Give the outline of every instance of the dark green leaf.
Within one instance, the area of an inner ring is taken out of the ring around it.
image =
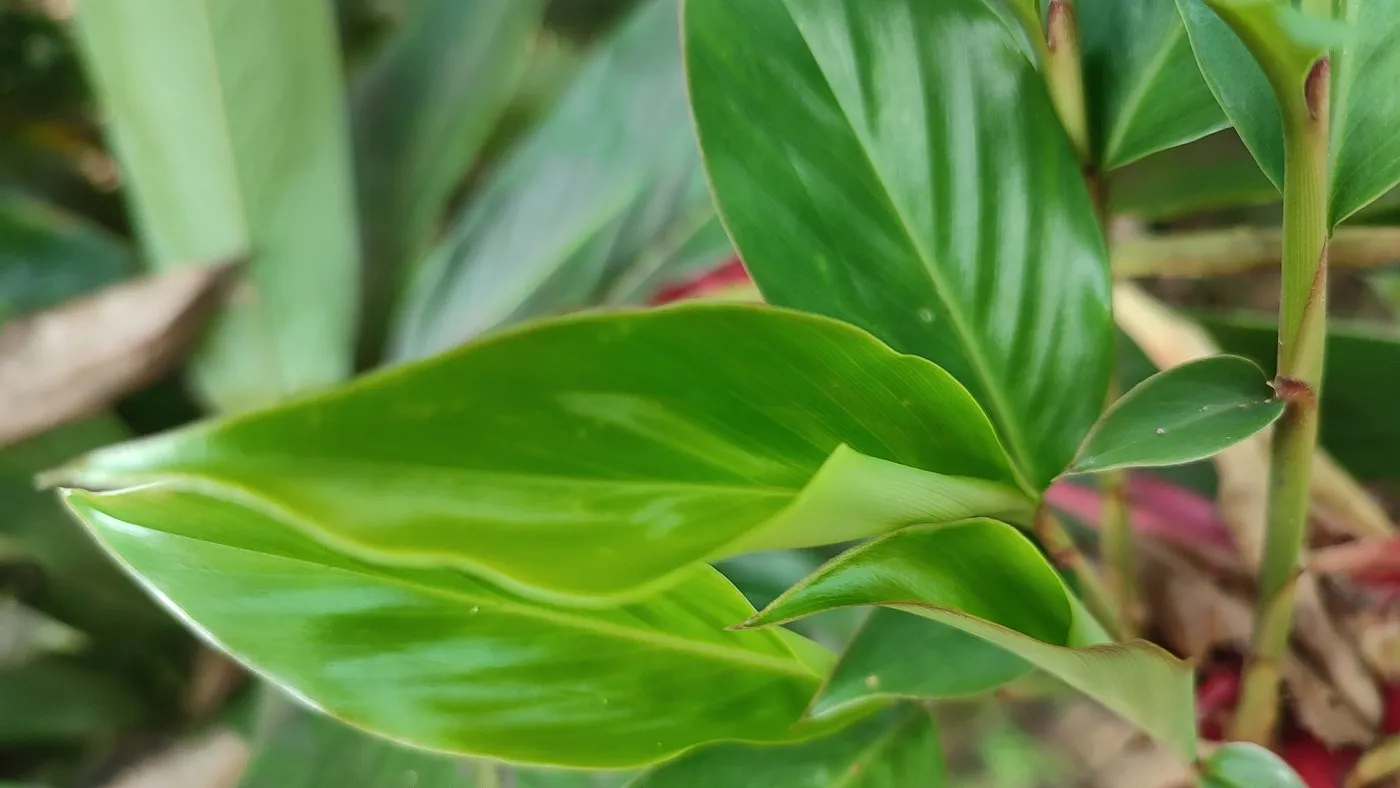
[[[715,786],[769,786],[787,788],[938,788],[946,783],[943,755],[935,723],[927,709],[911,706],[894,709],[863,721],[830,736],[798,745],[778,746],[724,744],[698,750],[644,774],[627,788],[711,788]]]
[[[677,254],[713,220],[713,211],[686,110],[675,0],[648,0],[610,41],[603,43],[550,116],[516,149],[482,188],[418,272],[395,328],[393,355],[399,359],[421,357],[461,343],[504,324],[596,304],[644,301],[652,294],[636,287],[672,276],[685,277],[688,266],[711,267],[729,254],[729,244],[720,234],[703,234],[709,246]]]
[[[246,409],[339,381],[349,372],[354,330],[358,260],[348,135],[335,27],[329,3],[274,0],[135,0],[119,3],[97,2],[77,5],[76,25],[113,146],[122,164],[125,191],[139,225],[148,261],[157,269],[249,257],[244,291],[211,332],[194,364],[196,381],[205,397],[224,410]]]
[[[1400,182],[1400,109],[1400,92],[1395,89],[1400,70],[1400,0],[1349,0],[1337,4],[1354,35],[1333,58],[1332,73],[1331,173],[1332,177],[1331,215],[1334,226],[1366,206]]]
[[[1163,151],[1108,174],[1109,210],[1114,214],[1127,214],[1151,221],[1176,218],[1205,211],[1261,205],[1279,202],[1279,192],[1260,169],[1233,129],[1227,129],[1190,144]]]
[[[556,607],[529,601],[450,569],[390,568],[363,563],[321,546],[256,502],[242,505],[159,484],[108,494],[68,492],[68,503],[102,543],[182,618],[250,667],[342,720],[403,742],[435,750],[565,766],[615,768],[649,763],[699,743],[722,739],[781,740],[788,738],[817,685],[815,646],[785,631],[739,632],[725,629],[753,610],[725,579],[709,567],[695,567],[672,589],[629,605],[599,610]]]
[[[9,317],[53,306],[120,280],[131,272],[132,262],[129,252],[118,239],[103,230],[61,210],[38,201],[16,195],[0,193],[0,324]]]
[[[1394,332],[1334,321],[1328,330],[1323,389],[1321,427],[1321,443],[1354,474],[1373,479],[1400,477],[1400,467],[1396,462],[1395,446],[1400,446],[1400,413],[1387,398],[1376,393],[1400,391],[1400,336]],[[1274,318],[1264,315],[1239,314],[1226,316],[1197,316],[1225,350],[1252,358],[1267,371],[1273,371],[1278,351]]]
[[[222,423],[217,422],[94,453],[60,475],[88,487],[169,479],[275,508],[318,538],[370,560],[413,565],[450,563],[528,593],[570,597],[611,597],[657,583],[694,562],[752,551],[849,541],[913,523],[942,522],[982,514],[1027,518],[1030,498],[1013,486],[1012,473],[985,416],[962,387],[931,362],[897,354],[859,329],[826,318],[757,306],[696,303],[662,310],[567,317],[503,333],[459,351],[364,379],[324,396]]]
[[[461,183],[511,97],[527,60],[528,48],[538,29],[544,0],[420,0],[408,6],[408,17],[377,57],[357,78],[352,95],[359,217],[365,262],[365,299],[372,332],[382,331],[405,268],[428,248],[454,190]]]
[[[1202,765],[1201,788],[1305,788],[1305,784],[1289,766],[1277,755],[1264,748],[1254,744],[1235,742],[1219,747]]]
[[[921,355],[945,367],[982,402],[1028,485],[1040,489],[1063,469],[1099,411],[1106,389],[1111,341],[1106,254],[1080,170],[1037,73],[1003,22],[982,0],[791,0],[757,3],[746,0],[695,0],[687,5],[687,50],[693,110],[721,213],[761,291],[770,303],[822,313],[865,327],[900,351]]]
[[[1255,363],[1238,356],[1213,356],[1166,370],[1146,379],[1113,404],[1091,431],[1071,469],[1075,473],[1089,473],[1117,468],[1179,465],[1206,458],[1266,428],[1282,415],[1285,406]]]
[[[1201,75],[1174,0],[1079,0],[1079,19],[1086,81],[1091,109],[1095,119],[1096,146],[1101,168],[1115,169],[1157,151],[1194,140],[1228,126],[1228,122]]]
[[[953,525],[907,528],[846,552],[749,621],[753,627],[776,624],[835,607],[874,604],[896,607],[957,628],[1008,651],[1093,698],[1138,725],[1190,761],[1195,753],[1194,684],[1190,666],[1144,640],[1114,645],[1083,613],[1053,570],[1030,541],[1015,528],[992,520],[975,520]]]
[[[25,744],[47,744],[115,735],[142,721],[143,708],[140,696],[131,688],[109,675],[61,660],[51,659],[32,663],[13,670],[0,670],[0,696],[4,701],[0,706],[0,747]]]
[[[883,697],[927,699],[954,698],[979,694],[996,688],[1031,671],[1030,663],[959,628],[891,608],[876,608],[844,652],[811,710],[818,716],[859,701]]]

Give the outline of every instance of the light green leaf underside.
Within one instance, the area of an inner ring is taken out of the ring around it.
[[[149,264],[157,270],[248,257],[244,287],[208,333],[194,361],[195,380],[202,395],[221,410],[246,410],[340,381],[350,372],[357,297],[358,245],[344,92],[333,11],[329,3],[276,0],[123,0],[79,3],[75,12],[76,29],[115,152],[122,166],[124,192],[130,202]]]
[[[1400,101],[1400,92],[1395,88],[1400,72],[1400,0],[1346,0],[1337,4],[1353,37],[1334,56],[1332,66],[1331,178],[1331,218],[1334,226],[1376,200],[1400,181]]]
[[[796,745],[759,745],[721,744],[697,750],[639,776],[626,788],[711,788],[715,786],[771,786],[785,788],[936,788],[945,785],[944,760],[936,725],[928,709],[915,706],[896,708],[860,722],[830,736]]]
[[[1305,784],[1279,756],[1260,746],[1248,743],[1234,742],[1221,746],[1202,764],[1201,783],[1202,788],[1305,788]]]
[[[1213,356],[1159,372],[1129,391],[1108,410],[1087,438],[1071,470],[1076,473],[1096,472],[1115,468],[1177,465],[1204,459],[1266,428],[1281,416],[1285,407],[1255,363],[1239,356]]]
[[[212,495],[256,499],[331,546],[370,560],[405,565],[457,565],[518,589],[554,597],[617,597],[655,586],[695,562],[740,552],[848,541],[910,524],[953,520],[979,514],[1026,517],[1030,499],[1013,486],[1012,473],[989,423],[966,392],[935,364],[895,353],[860,330],[823,318],[753,305],[695,304],[646,312],[566,317],[503,334],[444,356],[371,376],[325,396],[96,452],[58,474],[81,486],[112,486],[179,478]]]
[[[1110,339],[1107,266],[1101,237],[1077,162],[1045,92],[1044,81],[1018,45],[1006,22],[982,0],[791,0],[757,3],[746,0],[694,0],[686,5],[687,61],[693,111],[716,201],[746,265],[769,303],[830,315],[865,328],[899,350],[934,360],[969,388],[986,409],[1030,486],[1038,489],[1063,469],[1098,412],[1106,388]]]
[[[1116,169],[1159,150],[1186,143],[1226,127],[1229,123],[1199,71],[1174,0],[1140,0],[1128,3],[1111,0],[1080,0],[1079,13],[1085,72],[1091,110],[1095,118],[1099,161],[1104,170]]]
[[[780,598],[748,623],[754,627],[775,624],[835,607],[875,604],[899,608],[957,628],[1008,651],[1094,699],[1133,722],[1192,762],[1195,752],[1194,685],[1191,667],[1144,640],[1112,645],[1097,637],[1086,637],[1079,619],[1083,615],[1055,572],[1025,536],[1008,525],[989,520],[976,520],[954,525],[907,528],[847,552]]]
[[[800,639],[788,632],[736,632],[725,629],[753,610],[715,570],[697,566],[673,589],[627,606],[598,610],[561,608],[526,600],[455,571],[377,567],[331,551],[257,509],[160,484],[114,493],[68,492],[68,503],[109,551],[188,624],[256,671],[342,720],[399,741],[435,750],[523,762],[618,769],[655,761],[698,743],[722,739],[779,740],[788,738],[817,684],[816,676],[788,645]]]

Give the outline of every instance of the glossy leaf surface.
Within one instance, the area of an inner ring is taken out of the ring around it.
[[[1213,356],[1159,372],[1138,385],[1111,406],[1088,437],[1071,469],[1075,473],[1096,472],[1115,468],[1178,465],[1206,458],[1262,430],[1281,416],[1285,408],[1257,364],[1237,356]]]
[[[1394,88],[1400,69],[1400,0],[1346,0],[1337,4],[1341,17],[1352,35],[1333,57],[1332,70],[1331,176],[1332,180],[1331,215],[1334,226],[1378,198],[1400,182],[1400,137],[1395,132],[1400,126],[1400,92]]]
[[[1305,788],[1304,782],[1277,754],[1257,745],[1239,742],[1233,742],[1220,747],[1203,762],[1200,780],[1203,788]]]
[[[62,210],[36,200],[11,194],[0,194],[0,324],[11,317],[52,306],[125,278],[132,272],[133,263],[129,250],[115,237],[100,228]]]
[[[935,723],[927,709],[910,706],[896,708],[862,721],[832,735],[801,744],[781,746],[723,744],[701,749],[649,771],[629,784],[627,788],[709,788],[713,786],[761,785],[788,788],[939,788],[945,784],[943,756]]]
[[[365,261],[365,300],[374,331],[381,331],[405,270],[429,247],[453,193],[460,185],[516,88],[541,18],[543,0],[422,0],[407,6],[404,22],[376,57],[357,77],[352,95],[353,125],[360,227]]]
[[[257,504],[243,505],[160,484],[109,494],[68,492],[68,502],[103,545],[183,619],[251,668],[348,723],[425,748],[521,761],[585,767],[624,767],[653,761],[695,744],[718,739],[774,740],[786,738],[816,688],[817,677],[788,647],[799,638],[784,632],[740,632],[724,629],[753,610],[730,584],[709,567],[696,567],[673,589],[630,605],[589,611],[533,603],[452,570],[389,568],[363,563],[321,546]]]
[[[936,699],[964,697],[984,693],[1025,675],[1033,668],[1024,659],[958,628],[893,608],[876,608],[844,651],[810,711],[819,716],[853,703],[881,697]]]
[[[1174,0],[1137,0],[1131,3],[1114,0],[1080,0],[1078,13],[1086,81],[1095,127],[1097,153],[1102,170],[1115,169],[1152,153],[1193,140],[1226,127],[1229,123],[1202,77]]]
[[[1191,668],[1158,647],[1142,641],[1108,645],[1106,636],[1091,631],[1059,578],[1031,542],[1013,527],[990,520],[975,520],[953,525],[907,528],[846,552],[750,620],[752,627],[776,624],[835,607],[873,604],[899,608],[960,629],[1008,651],[1098,701],[1144,729],[1189,761],[1195,757],[1194,685]]]
[[[678,32],[677,0],[648,0],[595,53],[551,114],[513,151],[448,230],[447,236],[420,268],[397,321],[392,354],[399,359],[421,357],[461,343],[504,324],[596,304],[645,302],[651,292],[638,292],[635,285],[673,276],[680,279],[717,264],[731,252],[726,238],[712,231],[714,214],[686,108]],[[697,249],[689,243],[698,239],[709,244]]]
[[[1280,202],[1279,191],[1262,171],[1233,129],[1226,129],[1189,144],[1159,152],[1108,174],[1109,207],[1112,214],[1128,214],[1147,220],[1173,219],[1205,211],[1262,205]]]
[[[519,329],[445,355],[358,381],[329,395],[223,423],[217,422],[94,453],[67,472],[83,486],[113,486],[174,477],[218,486],[224,496],[251,495],[335,547],[377,560],[403,564],[454,564],[520,589],[568,597],[614,596],[656,583],[695,561],[756,550],[824,544],[862,538],[913,523],[950,521],[978,514],[1026,515],[1029,498],[1011,486],[1011,471],[988,422],[964,389],[937,367],[921,358],[900,356],[861,330],[821,317],[749,305],[693,304],[648,312],[572,316]]]
[[[75,23],[145,248],[146,259],[157,269],[249,258],[244,293],[212,329],[194,365],[201,393],[221,410],[247,410],[292,394],[338,382],[350,369],[357,295],[358,254],[346,112],[334,18],[329,3],[274,0],[133,0],[79,4]]]
[[[686,41],[693,111],[718,205],[746,264],[768,303],[822,313],[862,326],[900,350],[934,360],[965,384],[987,411],[1030,486],[1041,488],[1064,467],[1097,414],[1106,389],[1110,336],[1106,255],[1078,165],[1043,88],[1043,79],[1022,52],[1004,21],[981,0],[795,0],[759,3],[742,0],[696,0],[686,5]]]

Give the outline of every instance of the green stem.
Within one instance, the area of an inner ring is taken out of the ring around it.
[[[1137,569],[1136,542],[1129,515],[1126,490],[1127,474],[1121,469],[1100,474],[1097,481],[1100,489],[1102,557],[1106,572],[1107,590],[1115,601],[1122,636],[1129,638],[1136,636],[1137,604]]]
[[[1283,233],[1279,228],[1237,227],[1221,230],[1191,231],[1131,239],[1115,246],[1112,252],[1112,267],[1115,278],[1155,277],[1193,278],[1237,274],[1279,266],[1284,250]],[[1362,270],[1392,266],[1400,257],[1400,227],[1342,227],[1329,242],[1329,266]]]
[[[1073,147],[1081,162],[1090,162],[1088,118],[1086,107],[1080,43],[1074,5],[1068,0],[1051,0],[1047,14],[1046,31],[1047,47],[1042,53],[1045,78],[1051,99]]]
[[[1284,256],[1279,331],[1278,377],[1273,385],[1287,407],[1275,430],[1271,453],[1266,544],[1259,572],[1259,591],[1251,663],[1247,666],[1240,707],[1235,719],[1233,738],[1265,744],[1272,738],[1278,703],[1278,664],[1287,646],[1292,620],[1294,585],[1305,540],[1312,459],[1316,448],[1326,328],[1326,299],[1328,258],[1328,156],[1330,64],[1326,57],[1314,64],[1307,77],[1302,107],[1285,108]]]
[[[1034,532],[1054,563],[1077,580],[1078,590],[1086,608],[1115,640],[1122,639],[1124,630],[1116,612],[1112,599],[1098,573],[1075,544],[1059,520],[1043,505],[1036,513],[1034,520]]]

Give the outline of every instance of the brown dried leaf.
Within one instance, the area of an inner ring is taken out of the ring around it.
[[[235,788],[245,770],[250,756],[247,744],[233,732],[217,731],[197,739],[179,744],[140,763],[105,787],[112,788]]]
[[[182,268],[114,286],[57,307],[8,321],[0,330],[0,447],[97,411],[119,397],[160,376],[178,360],[197,335],[204,322],[226,292],[234,265]]]

